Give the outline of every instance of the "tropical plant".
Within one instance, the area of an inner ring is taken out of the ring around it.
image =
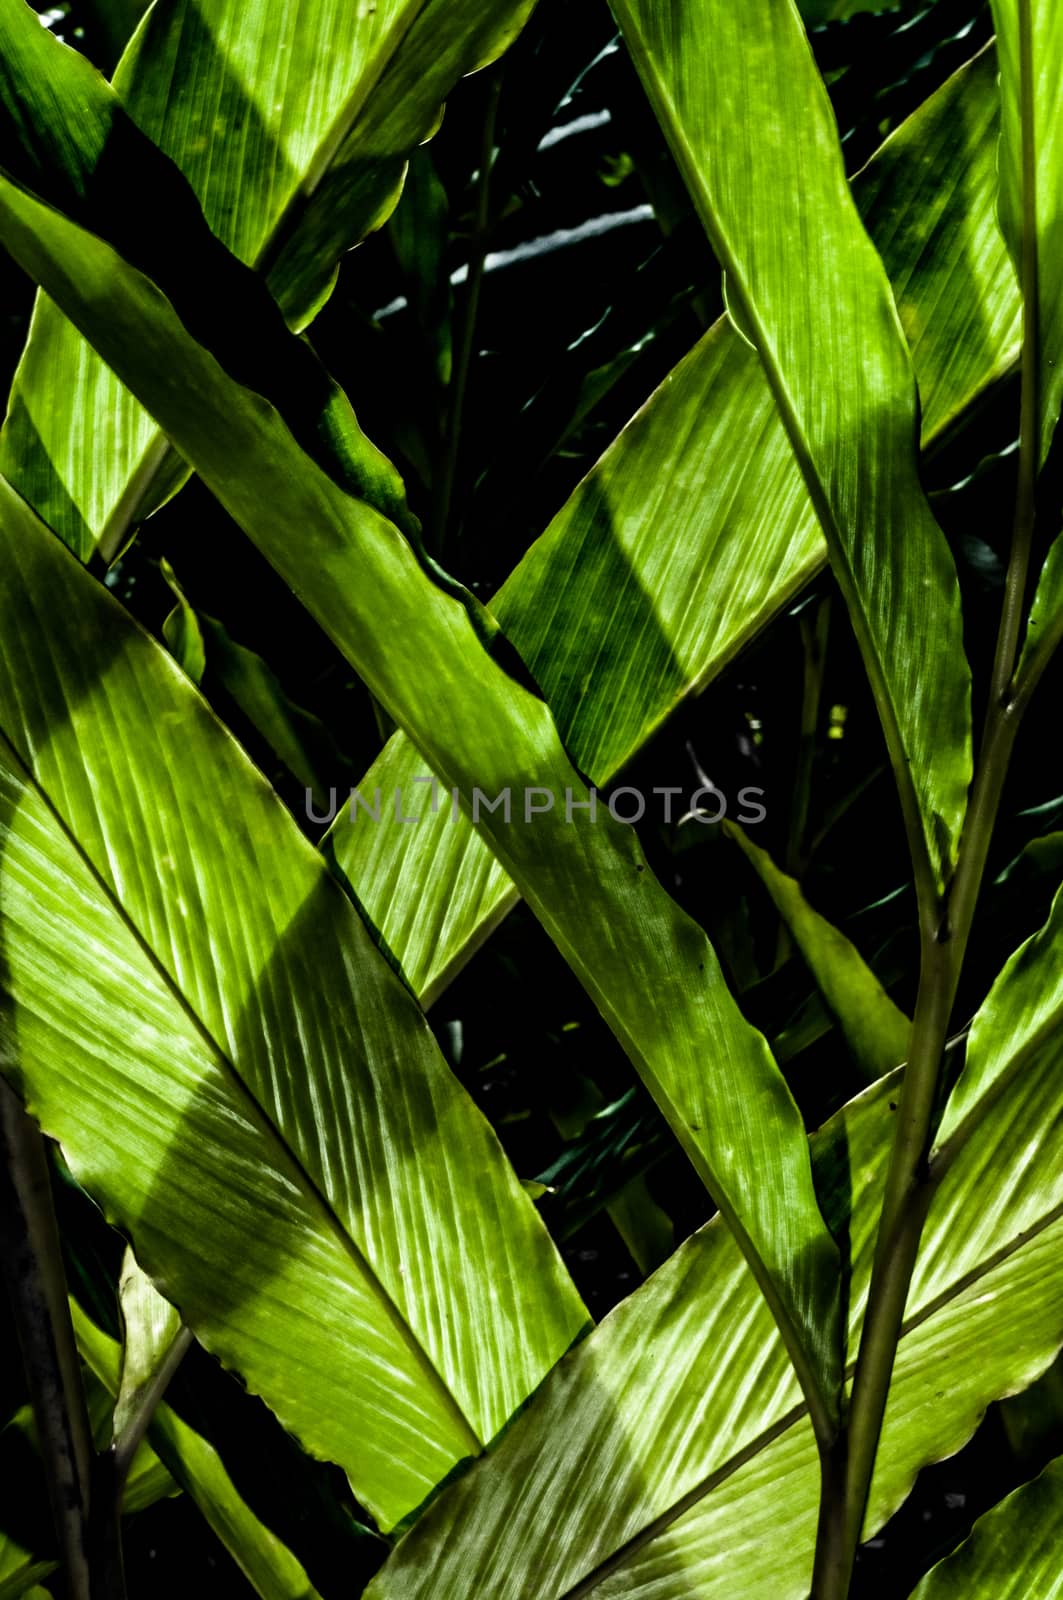
[[[0,1105],[10,1320],[23,1354],[0,1450],[26,1490],[2,1525],[0,1597],[57,1582],[78,1599],[119,1596],[138,1519],[180,1494],[260,1595],[574,1600],[577,1595],[841,1600],[860,1592],[859,1549],[890,1521],[923,1469],[965,1447],[988,1408],[1033,1386],[1063,1346],[1061,801],[1049,798],[1063,596],[1057,422],[1063,400],[1063,13],[1053,0],[1001,0],[943,1],[897,18],[810,0],[617,0],[600,36],[526,0],[385,0],[279,8],[227,0],[32,8],[0,0],[0,242],[38,293],[0,436]],[[1059,1466],[1025,1484],[1060,1443],[1050,1420],[1031,1451],[1013,1418],[1004,1477],[891,1593],[1055,1595]],[[492,277],[572,243],[650,226],[655,241],[566,336],[501,399],[483,381]],[[631,119],[592,177],[597,195],[635,183],[640,204],[529,242],[539,157],[610,115],[564,115],[610,59]],[[497,982],[527,1010],[479,1073],[462,1053]],[[578,1242],[590,1227],[629,1263],[597,1326]],[[742,736],[708,760],[691,718],[720,690],[741,709]],[[768,729],[742,699],[777,647],[786,681]],[[515,955],[485,969],[519,901]],[[490,1071],[513,1056],[501,1102]]]

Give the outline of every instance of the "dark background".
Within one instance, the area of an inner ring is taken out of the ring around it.
[[[546,0],[505,60],[459,86],[435,141],[420,153],[396,220],[345,259],[335,292],[309,336],[351,397],[365,431],[399,464],[432,553],[487,600],[621,426],[721,310],[720,275],[604,3]],[[520,1175],[548,1185],[539,1202],[594,1316],[601,1317],[713,1208],[605,1027],[537,925],[520,907],[437,1003],[431,1018],[452,1065],[498,1129]],[[764,789],[767,815],[755,838],[800,877],[814,905],[845,928],[901,1005],[913,1003],[916,951],[906,853],[884,749],[843,607],[824,576],[653,743],[625,780],[696,788],[701,769],[728,795],[749,783]],[[355,784],[379,750],[386,727],[351,669],[206,491],[195,481],[151,520],[107,580],[156,635],[175,602],[160,565],[167,559],[191,604],[266,663],[326,783]],[[716,827],[649,822],[642,831],[656,871],[711,934],[746,1012],[774,1041],[811,1128],[860,1087],[843,1045],[749,868]],[[337,1472],[306,1461],[259,1403],[197,1349],[175,1382],[170,1401],[214,1440],[246,1498],[299,1555],[325,1598],[355,1593],[384,1554]],[[979,0],[939,0],[813,29],[811,38],[835,106],[850,173],[859,169],[885,135],[991,35],[988,7]],[[923,1473],[906,1505],[861,1555],[856,1594],[902,1600],[927,1565],[964,1536],[974,1517],[1063,1446],[1055,1372],[1025,1398],[994,1407],[961,1455]],[[971,663],[983,683],[991,655],[1013,499],[1018,396],[1008,384],[925,472],[961,574]],[[959,1014],[969,1017],[1007,954],[1042,922],[1055,881],[1016,859],[1025,842],[1059,828],[1063,810],[1056,671],[1041,689],[1016,757]],[[171,1591],[233,1597],[252,1593],[191,1504],[182,1497],[130,1519],[125,1530],[130,1595]],[[122,1243],[57,1166],[57,1191],[75,1291],[116,1332],[113,1289]],[[308,828],[300,776],[284,768],[209,656],[204,689]],[[815,633],[827,641],[805,822],[795,823],[799,711]],[[33,291],[7,261],[1,263],[0,380],[6,389],[25,338]],[[12,1489],[0,1514],[39,1551],[49,1545],[33,1461],[8,1452]],[[108,69],[115,50],[97,8],[73,1],[48,13],[52,27]],[[2,1416],[24,1400],[16,1359],[2,1361]],[[623,1196],[625,1238],[610,1214]],[[485,184],[482,151],[498,147]],[[984,462],[976,488],[957,487]]]

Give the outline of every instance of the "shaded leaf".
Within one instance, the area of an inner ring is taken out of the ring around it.
[[[206,664],[206,648],[199,619],[177,581],[169,562],[165,561],[160,563],[164,578],[176,597],[177,604],[163,622],[163,637],[171,652],[194,684],[201,684]]]
[[[978,1520],[968,1540],[951,1556],[939,1564],[913,1592],[912,1600],[1058,1600],[1063,1593],[1063,1572],[1058,1559],[1063,1536],[1063,1462],[1052,1463],[1038,1478],[1020,1488]]]
[[[240,1497],[213,1447],[164,1403],[155,1409],[149,1428],[150,1441],[176,1481],[194,1501],[208,1523],[263,1600],[316,1600],[317,1594],[297,1559],[254,1515]],[[79,1347],[101,1383],[113,1394],[118,1392],[123,1350],[91,1321],[76,1304],[71,1305]]]
[[[739,845],[771,897],[837,1021],[867,1081],[872,1082],[907,1059],[911,1020],[895,1005],[851,941],[808,903],[798,882],[777,868],[768,852],[756,845],[739,825],[725,822],[724,831]]]

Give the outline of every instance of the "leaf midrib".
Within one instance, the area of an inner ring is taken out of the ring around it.
[[[483,1443],[432,1360],[376,1272],[295,1149],[241,1075],[229,1052],[222,1046],[145,936],[68,824],[45,787],[30,768],[4,729],[0,726],[0,741],[23,776],[26,788],[36,794],[56,826],[92,878],[114,914],[127,930],[175,1003],[235,1085],[240,1096],[250,1108],[250,1120],[262,1126],[269,1140],[271,1136],[302,1180],[310,1200],[322,1214],[329,1231],[338,1236],[343,1249],[366,1280],[374,1286],[378,1300],[414,1358],[437,1391],[441,1391],[460,1429],[472,1443],[472,1454],[481,1454]]]

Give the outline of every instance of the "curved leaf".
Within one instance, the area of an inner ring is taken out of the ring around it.
[[[181,1319],[176,1309],[163,1299],[137,1264],[131,1250],[126,1249],[119,1286],[119,1301],[124,1331],[119,1384],[113,1412],[113,1431],[116,1445],[129,1428],[136,1426],[142,1432],[141,1419],[145,1413],[150,1417],[184,1348]]]
[[[1063,1569],[1058,1558],[1063,1539],[1063,1462],[1051,1463],[1038,1478],[1014,1492],[977,1522],[971,1534],[961,1547],[932,1571],[914,1591],[911,1600],[1058,1600],[1063,1594]]]
[[[740,826],[724,823],[725,832],[739,845],[772,899],[811,972],[868,1082],[874,1081],[907,1059],[912,1021],[895,1005],[851,941],[808,903],[797,881],[777,868],[768,852],[757,846]]]
[[[830,105],[792,0],[681,0],[666,10],[642,0],[614,0],[620,26],[727,278],[730,295],[761,358],[772,394],[825,537],[833,570],[845,598],[877,704],[920,877],[923,861],[939,888],[951,873],[971,771],[969,680],[963,649],[959,590],[951,554],[926,501],[918,476],[916,385],[887,276],[852,204]]]
[[[491,607],[542,689],[577,765],[599,785],[608,782],[687,697],[702,690],[821,567],[826,557],[822,536],[757,360],[724,318],[711,329],[628,425],[494,598]],[[996,216],[997,95],[993,54],[985,52],[958,73],[897,131],[853,184],[862,214],[887,263],[919,376],[925,443],[931,446],[1017,358],[1021,303]],[[418,993],[429,1005],[518,898],[512,882],[462,816],[422,811],[417,827],[338,822],[331,837],[337,858]],[[391,741],[360,786],[366,797],[416,794],[428,768],[402,733]]]
[[[427,572],[396,526],[373,508],[391,491],[385,467],[358,432],[349,407],[258,286],[213,240],[175,174],[131,129],[109,92],[11,0],[0,0],[0,32],[8,62],[8,93],[0,110],[21,182],[0,181],[0,233],[16,258],[37,276],[136,390],[201,475],[352,662],[380,703],[417,741],[432,769],[468,797],[516,795],[517,821],[497,810],[479,816],[479,827],[626,1049],[746,1249],[824,1428],[838,1398],[838,1254],[817,1207],[802,1119],[763,1037],[747,1023],[727,988],[709,940],[652,877],[632,829],[594,810],[545,702],[524,684],[492,618],[439,572]],[[111,207],[129,170],[152,170],[154,214],[137,216],[136,236]],[[109,234],[159,275],[179,305],[105,240]],[[185,258],[175,274],[171,243],[179,231]],[[52,206],[67,207],[93,232]]]
[[[1024,1071],[1031,1057],[1057,1040],[1063,1030],[1063,889],[1054,900],[1048,922],[1007,961],[971,1024],[964,1069],[948,1101],[936,1139],[939,1151],[953,1140],[962,1140],[970,1120],[980,1115],[985,1103],[999,1097],[1010,1080]]]
[[[488,1126],[448,1070],[420,1012],[317,854],[178,669],[0,481],[0,967],[5,995],[0,1061],[85,1187],[134,1241],[144,1267],[205,1345],[242,1375],[313,1452],[344,1464],[359,1495],[388,1526],[417,1506],[452,1466],[495,1434],[580,1330],[587,1317],[554,1249]]]
[[[519,31],[535,0],[376,0],[371,5],[319,0],[279,8],[259,0],[156,0],[123,57],[113,81],[132,119],[186,174],[215,233],[239,258],[261,270],[291,324],[302,325],[323,299],[341,255],[386,219],[397,199],[408,154],[435,130],[442,102],[459,79],[496,56]],[[0,439],[0,470],[84,560],[98,544],[106,561],[118,554],[139,521],[177,488],[189,472],[151,418],[50,300],[40,298]],[[135,212],[137,191],[148,178],[133,176],[130,191]]]

